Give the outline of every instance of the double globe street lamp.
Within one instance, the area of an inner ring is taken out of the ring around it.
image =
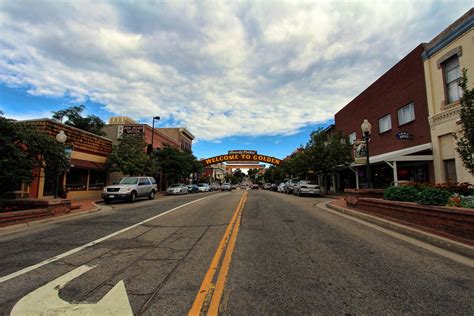
[[[67,136],[63,130],[61,130],[56,136],[56,142],[57,140],[60,144],[64,145],[67,139]],[[56,198],[58,197],[59,181],[60,177],[60,173],[58,172],[56,176],[56,180],[54,194],[54,198]]]
[[[368,188],[372,188],[371,178],[371,174],[369,156],[369,143],[371,131],[371,125],[366,118],[361,125],[361,128],[363,136],[365,142],[366,162],[366,176],[367,186]]]

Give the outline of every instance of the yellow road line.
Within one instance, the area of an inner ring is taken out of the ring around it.
[[[244,207],[247,195],[244,195],[245,198],[238,213],[238,218],[233,230],[223,261],[214,290],[213,294],[207,315],[213,316],[218,314],[220,302],[223,294],[226,279],[229,269],[230,264],[232,259],[232,254],[234,249],[242,215],[242,211]]]
[[[192,307],[188,313],[189,316],[199,315],[203,306],[205,299],[209,292],[211,288],[212,281],[216,272],[224,250],[226,247],[233,228],[238,218],[238,215],[242,207],[248,193],[245,191],[240,200],[229,224],[220,242],[216,252],[207,271]]]

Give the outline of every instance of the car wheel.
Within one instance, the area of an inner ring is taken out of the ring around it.
[[[137,194],[134,190],[131,194],[130,198],[130,202],[133,203],[135,202],[137,197]]]
[[[155,198],[155,194],[154,190],[152,190],[149,195],[148,198],[149,200],[153,200]]]

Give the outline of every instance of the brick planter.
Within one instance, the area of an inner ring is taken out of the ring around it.
[[[5,200],[1,201],[2,206],[14,209],[23,209],[28,208],[30,209],[4,212],[0,212],[0,227],[20,223],[51,217],[64,214],[71,212],[71,200],[49,200],[27,199],[21,199],[19,200]]]
[[[432,233],[448,238],[456,240],[470,245],[474,245],[474,210],[470,209],[462,208],[420,205],[412,202],[407,202],[391,201],[373,198],[359,198],[356,206],[348,205],[354,207],[356,210],[388,219]]]

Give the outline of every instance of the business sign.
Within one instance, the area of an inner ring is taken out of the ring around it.
[[[398,140],[409,140],[413,139],[413,134],[408,132],[403,132],[401,131],[397,133],[396,136]]]
[[[206,166],[218,163],[226,162],[231,161],[254,161],[272,164],[275,165],[281,165],[281,160],[274,157],[262,155],[241,153],[243,154],[230,154],[217,156],[209,158],[202,160],[202,163]]]
[[[353,156],[355,164],[365,164],[367,160],[366,154],[366,144],[365,140],[355,140],[353,144]]]
[[[143,136],[144,134],[144,125],[124,125],[123,128],[123,134],[130,135]]]

